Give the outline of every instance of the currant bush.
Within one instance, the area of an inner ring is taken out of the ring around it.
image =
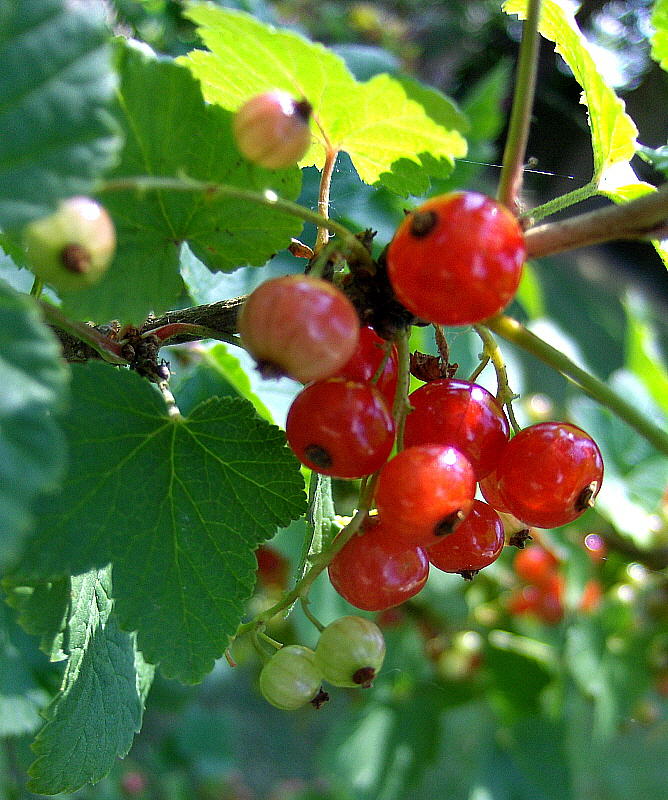
[[[479,322],[502,310],[512,299],[518,287],[526,254],[523,233],[515,217],[505,208],[490,198],[475,192],[454,192],[432,198],[404,218],[388,248],[387,262],[390,281],[399,301],[420,319],[445,325],[465,325]]]
[[[265,377],[289,376],[304,383],[329,377],[346,364],[355,351],[359,340],[359,321],[353,306],[343,293],[328,281],[304,275],[288,275],[266,281],[255,289],[246,300],[239,315],[238,326],[243,344],[256,360],[260,373]]]
[[[442,571],[454,573],[474,573],[493,563],[501,554],[505,540],[503,523],[493,508],[479,500],[474,500],[472,508],[467,517],[453,533],[445,536],[437,543],[427,548],[427,554],[431,564]]]
[[[493,470],[509,437],[509,424],[501,406],[487,390],[477,384],[458,379],[441,379],[427,383],[410,394],[409,399],[412,410],[406,420],[404,439],[405,446],[428,444],[450,445],[460,451],[470,462],[479,480]]]
[[[270,169],[285,168],[297,163],[305,154],[311,143],[309,121],[312,108],[306,100],[297,101],[285,91],[273,90],[255,96],[249,100],[236,112],[233,122],[233,131],[238,148],[247,159],[263,167]]]
[[[388,529],[397,540],[408,545],[418,545],[427,547],[436,543],[444,536],[452,533],[468,514],[472,507],[475,493],[475,476],[469,461],[455,448],[444,445],[417,445],[404,449],[385,464],[379,475],[376,492],[376,502],[379,513]]]
[[[329,578],[334,589],[352,605],[362,610],[373,611],[382,611],[400,604],[417,594],[427,581],[429,570],[428,558],[425,550],[418,546],[407,546],[401,541],[397,542],[378,514],[367,518],[360,534],[352,537],[330,562],[328,569]]]
[[[281,710],[296,710],[312,700],[319,692],[323,676],[317,663],[314,651],[301,645],[288,645],[277,651],[264,666],[260,674],[259,684],[262,695],[270,703]]]
[[[357,478],[373,473],[383,465],[389,456],[394,442],[395,427],[393,418],[381,393],[373,386],[340,378],[331,378],[310,384],[297,395],[289,410],[286,423],[286,433],[289,446],[301,462],[316,472],[341,478]]]
[[[24,242],[27,260],[33,273],[57,290],[66,292],[78,290],[94,283],[100,279],[109,266],[115,251],[116,242],[115,229],[112,221],[105,209],[92,198],[77,196],[63,201],[55,213],[31,223],[24,231]]]
[[[315,661],[326,681],[338,687],[356,688],[370,688],[384,661],[386,647],[383,635],[378,626],[370,620],[357,616],[343,616],[329,624],[321,633],[315,649]]]

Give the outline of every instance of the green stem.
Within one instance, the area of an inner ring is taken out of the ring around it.
[[[318,200],[318,213],[324,218],[328,219],[329,217],[331,182],[338,151],[328,147],[326,151],[325,161],[321,175]],[[320,226],[318,228],[314,250],[317,253],[326,245],[329,239],[329,232],[326,227]]]
[[[322,215],[291,201],[280,198],[272,191],[258,192],[224,184],[211,183],[188,178],[178,178],[155,176],[128,176],[108,180],[102,184],[99,191],[120,191],[135,190],[141,192],[166,190],[171,191],[200,192],[215,197],[223,197],[240,200],[279,209],[285,213],[314,224],[319,228],[323,228],[340,237],[351,251],[365,263],[371,263],[371,255],[355,235],[344,226]]]
[[[44,283],[41,278],[35,276],[33,284],[30,291],[30,295],[38,299],[40,298],[44,287]]]
[[[529,217],[535,221],[539,220],[556,213],[585,200],[597,194],[598,188],[596,179],[592,179],[589,183],[572,191],[551,200],[528,211],[525,216]]]
[[[405,423],[406,418],[411,409],[408,397],[410,386],[410,353],[409,330],[403,330],[398,332],[394,339],[397,350],[398,362],[398,378],[395,397],[392,411],[396,427],[396,446],[398,451],[403,450],[403,442]]]
[[[526,149],[528,139],[535,89],[540,38],[538,32],[541,1],[537,0],[529,0],[526,20],[524,24],[519,52],[514,94],[507,138],[503,156],[500,182],[497,193],[498,200],[515,212],[518,206],[517,200],[521,187]]]
[[[583,391],[599,403],[608,408],[633,428],[664,454],[668,455],[668,433],[643,415],[636,406],[626,400],[604,383],[579,367],[566,356],[528,330],[514,319],[505,315],[498,315],[485,321],[485,325],[501,337],[530,353],[568,378]]]
[[[512,402],[517,396],[512,390],[509,385],[507,371],[503,355],[494,337],[484,325],[474,325],[473,327],[483,342],[484,348],[484,352],[492,363],[496,372],[497,382],[497,399],[500,404],[506,407],[509,420],[515,433],[519,432],[520,427],[515,417]]]
[[[127,366],[129,362],[122,354],[122,345],[109,339],[93,327],[70,319],[56,307],[49,303],[42,301],[40,307],[47,323],[73,336],[88,345],[100,355],[102,359],[112,364]]]

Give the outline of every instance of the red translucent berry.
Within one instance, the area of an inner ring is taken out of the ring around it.
[[[461,379],[441,379],[429,382],[410,394],[409,399],[412,409],[406,420],[404,439],[405,446],[428,444],[442,444],[454,447],[467,457],[479,480],[493,470],[509,437],[509,424],[501,406],[487,390],[476,384]]]
[[[392,345],[388,356],[386,357],[387,342],[380,337],[371,327],[365,326],[360,329],[359,343],[355,351],[347,363],[337,372],[336,376],[363,383],[369,383],[384,361],[384,366],[375,384],[376,388],[383,394],[387,401],[390,408],[393,404],[398,378],[398,357],[396,347]]]
[[[563,617],[563,592],[564,588],[563,579],[560,575],[555,573],[551,577],[547,585],[540,587],[532,584],[524,587],[518,592],[514,593],[508,601],[508,611],[514,615],[524,615],[528,614],[536,617],[549,624],[557,624]]]
[[[305,100],[297,101],[284,90],[272,90],[253,97],[236,112],[233,123],[233,129],[235,140],[240,151],[247,159],[269,169],[285,168],[297,163],[306,154],[311,142],[309,120],[312,108]]]
[[[592,613],[597,610],[601,603],[603,595],[603,589],[601,583],[596,579],[590,579],[585,583],[579,604],[579,609],[585,613]]]
[[[592,438],[579,428],[571,424],[556,422],[544,422],[525,428],[510,440],[496,469],[500,495],[510,513],[529,525],[545,528],[558,527],[574,520],[590,507],[600,488],[603,476],[603,461],[598,447]]]
[[[441,538],[438,543],[429,547],[427,553],[430,563],[442,571],[454,573],[478,571],[494,562],[500,555],[504,545],[504,529],[503,524],[497,513],[489,505],[475,499],[472,508],[465,520],[460,524],[454,532]]]
[[[259,684],[262,695],[271,704],[283,710],[295,710],[311,701],[319,692],[323,676],[316,662],[314,650],[298,645],[289,645],[277,651],[264,666],[260,675]]]
[[[290,275],[268,280],[259,286],[249,295],[239,314],[238,327],[244,345],[258,363],[258,368],[265,378],[287,375],[305,383],[331,376],[347,362],[355,351],[359,338],[359,321],[354,308],[346,296],[328,281],[304,275]]]
[[[376,505],[385,525],[391,530],[399,541],[414,545],[429,546],[438,542],[441,537],[452,533],[471,510],[475,492],[475,477],[470,463],[457,449],[442,445],[421,445],[406,448],[389,461],[381,470],[376,489]]]
[[[375,387],[341,378],[331,378],[310,384],[294,400],[287,415],[286,430],[288,444],[302,463],[317,472],[341,478],[358,478],[376,471],[383,465],[390,455],[394,440],[394,421],[382,395]]]
[[[429,564],[425,549],[417,546],[410,547],[397,543],[378,515],[366,519],[362,534],[353,536],[332,560],[328,568],[329,578],[335,590],[351,604],[357,608],[369,611],[382,611],[400,604],[417,594],[425,584],[429,571]]]
[[[77,196],[62,201],[55,213],[32,222],[24,231],[24,241],[27,259],[33,273],[60,291],[75,291],[97,282],[110,265],[116,246],[115,228],[106,210],[92,198]]]
[[[386,649],[384,637],[380,629],[373,621],[358,616],[348,615],[340,618],[329,624],[321,633],[315,649],[316,662],[323,675],[324,679],[335,686],[353,688],[370,688],[383,663]]]
[[[516,574],[522,581],[540,586],[548,584],[558,568],[559,561],[552,553],[537,543],[518,551],[514,558],[513,567]]]
[[[258,581],[265,586],[273,586],[281,588],[286,588],[289,576],[290,566],[288,559],[277,550],[269,545],[261,545],[255,552],[258,567],[257,571]]]
[[[506,513],[510,513],[508,508],[501,496],[498,485],[498,478],[495,470],[494,470],[479,481],[479,488],[486,502],[499,512]]]
[[[397,298],[409,311],[425,321],[448,325],[459,325],[476,323],[500,311],[511,301],[518,287],[526,254],[523,233],[517,220],[507,209],[490,198],[476,192],[456,192],[434,197],[406,216],[390,244],[387,253],[388,275]]]

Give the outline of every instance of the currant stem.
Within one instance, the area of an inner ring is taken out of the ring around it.
[[[597,193],[597,181],[593,179],[584,186],[566,193],[528,211],[525,215],[535,221],[563,210],[569,207],[585,200],[593,196]]]
[[[531,332],[513,318],[500,314],[485,321],[485,325],[501,337],[530,353],[559,372],[600,404],[608,408],[644,437],[661,452],[668,455],[668,433],[645,416],[634,406],[600,380],[579,367],[566,356]]]
[[[329,219],[329,213],[331,182],[338,151],[328,145],[326,149],[325,161],[321,175],[319,188],[318,205],[318,213],[324,218]],[[329,230],[325,227],[319,226],[317,231],[316,240],[314,248],[316,254],[329,242]]]
[[[175,399],[174,396],[169,387],[168,381],[162,380],[157,383],[158,388],[160,391],[165,402],[168,417],[172,419],[182,419],[182,416]]]
[[[540,39],[538,31],[541,4],[540,0],[529,0],[526,19],[523,26],[508,135],[503,156],[500,182],[497,193],[497,199],[514,213],[518,212],[518,196],[520,192],[523,176],[523,170],[534,99]]]
[[[396,392],[392,411],[396,427],[396,450],[400,452],[403,448],[404,431],[406,418],[411,409],[408,397],[410,385],[410,357],[409,330],[401,330],[395,335],[394,342],[397,348],[398,364],[398,378]]]
[[[506,407],[508,417],[515,433],[520,432],[520,427],[516,420],[512,406],[512,400],[516,399],[517,395],[512,391],[509,385],[507,371],[502,353],[495,338],[484,325],[474,325],[473,327],[483,342],[485,354],[492,363],[496,372],[497,382],[497,392],[496,397],[499,403]]]
[[[475,382],[490,361],[490,357],[487,353],[483,351],[479,356],[480,360],[479,364],[470,375],[467,380],[472,383]]]
[[[309,609],[310,602],[307,597],[302,596],[300,599],[300,603],[302,611],[307,618],[316,628],[320,633],[326,628]]]
[[[40,300],[40,307],[47,323],[56,328],[83,342],[93,350],[105,361],[112,364],[128,366],[129,362],[122,354],[122,346],[105,336],[92,326],[70,319],[57,308],[50,303]]]
[[[44,283],[42,279],[35,276],[33,284],[30,291],[30,295],[38,299],[40,298],[44,287]]]

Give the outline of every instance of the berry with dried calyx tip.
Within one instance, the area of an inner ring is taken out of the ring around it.
[[[316,662],[326,681],[340,687],[357,688],[370,688],[383,663],[385,655],[385,641],[382,633],[376,624],[370,620],[357,616],[350,615],[342,617],[331,623],[322,631],[315,649]]]
[[[330,282],[306,275],[287,275],[265,281],[248,296],[239,313],[238,328],[244,345],[257,362],[258,369],[264,378],[288,376],[305,383],[329,377],[342,367],[354,353],[359,340],[359,322],[355,309],[343,293]]]
[[[461,573],[466,579],[469,573],[476,573],[494,562],[502,552],[505,538],[503,524],[498,515],[490,505],[474,499],[472,509],[466,518],[452,534],[444,537],[436,544],[429,547],[427,553],[430,563],[442,571],[453,573]]]
[[[99,280],[107,269],[115,251],[116,239],[114,226],[106,210],[92,198],[76,196],[62,201],[55,213],[30,223],[24,231],[23,238],[27,260],[34,274],[60,292],[74,291],[90,285]]]
[[[252,97],[236,112],[233,122],[233,130],[236,143],[241,153],[249,160],[268,169],[276,169],[285,168],[297,163],[306,153],[311,143],[309,124],[312,107],[305,99],[297,101],[287,92],[280,90],[272,90]]]
[[[264,666],[260,674],[259,684],[262,695],[270,703],[281,710],[295,710],[310,702],[319,695],[323,675],[316,662],[314,651],[301,645],[288,645],[277,651]]]

